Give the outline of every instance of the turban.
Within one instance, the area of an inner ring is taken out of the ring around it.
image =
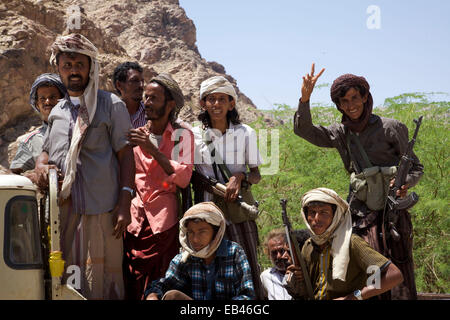
[[[36,96],[38,88],[42,86],[44,84],[49,84],[56,87],[59,91],[60,92],[62,97],[64,97],[65,96],[67,92],[65,87],[63,83],[61,82],[60,78],[57,74],[49,73],[44,73],[37,77],[32,85],[30,92],[30,98],[29,96],[31,108],[32,107],[37,113],[40,113],[39,109],[36,106],[37,101],[36,100]]]
[[[330,90],[331,99],[336,105],[339,111],[343,114],[341,123],[353,131],[358,132],[363,131],[366,126],[370,116],[372,112],[373,105],[373,101],[372,96],[370,92],[370,87],[368,83],[364,77],[360,77],[352,74],[344,74],[336,79],[333,83]],[[340,108],[339,98],[345,95],[345,94],[350,88],[354,88],[360,90],[359,88],[363,88],[368,97],[366,103],[364,104],[364,108],[363,112],[360,117],[357,121],[352,121]]]
[[[226,224],[225,223],[225,219],[221,210],[212,202],[203,202],[193,206],[188,210],[185,213],[183,217],[180,221],[180,229],[179,240],[183,250],[182,253],[182,262],[186,262],[190,255],[201,258],[206,258],[212,255],[218,248],[224,236]],[[215,237],[211,242],[211,243],[204,248],[198,251],[193,250],[190,245],[187,236],[187,222],[192,219],[197,219],[203,219],[209,224],[220,227]]]
[[[97,105],[97,95],[99,84],[99,64],[97,60],[98,50],[87,38],[80,34],[74,33],[66,36],[61,36],[57,38],[51,47],[51,52],[50,63],[56,65],[56,58],[59,53],[64,52],[70,52],[82,54],[90,57],[91,61],[88,84],[80,98],[80,106],[77,119],[75,124],[71,142],[65,161],[65,166],[66,170],[64,179],[60,194],[62,199],[66,199],[70,194],[71,186],[75,179],[77,165],[76,164],[81,148],[81,142],[86,134],[89,126],[95,114]]]
[[[176,104],[175,113],[173,119],[177,119],[176,118],[179,112],[184,105],[184,97],[182,92],[177,82],[172,78],[170,74],[166,73],[161,73],[151,79],[150,82],[155,82],[166,88],[171,94],[173,99],[174,99]]]
[[[351,216],[348,203],[344,200],[333,190],[326,188],[318,188],[309,191],[302,196],[302,217],[307,227],[312,234],[311,238],[313,242],[319,245],[325,244],[327,241],[331,241],[331,254],[333,258],[332,275],[333,279],[338,279],[345,281],[347,269],[350,258],[349,252],[351,235],[352,233],[352,225]],[[336,210],[331,224],[324,233],[320,235],[316,235],[308,223],[304,208],[310,203],[316,201],[337,205],[336,206]]]
[[[200,92],[200,100],[201,100],[208,95],[214,93],[222,93],[226,94],[230,96],[234,99],[235,103],[237,103],[237,95],[235,90],[233,86],[225,77],[221,76],[215,76],[206,80],[201,83]]]

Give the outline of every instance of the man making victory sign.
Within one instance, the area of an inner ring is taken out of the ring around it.
[[[341,123],[334,123],[326,127],[313,124],[310,111],[310,98],[317,80],[324,73],[324,68],[315,76],[315,65],[312,64],[311,73],[304,76],[301,90],[302,96],[299,102],[298,109],[294,117],[294,132],[302,138],[319,147],[336,148],[340,155],[344,165],[350,175],[350,194],[348,199],[352,215],[353,231],[362,237],[377,251],[389,255],[392,260],[402,271],[404,282],[382,297],[386,299],[417,299],[417,295],[414,280],[414,270],[412,256],[412,227],[410,215],[407,210],[400,210],[396,227],[400,235],[400,240],[396,241],[389,237],[384,239],[387,248],[384,248],[382,235],[383,211],[388,187],[393,185],[398,164],[408,145],[408,129],[404,124],[396,120],[378,116],[372,113],[373,101],[369,85],[365,78],[351,74],[345,74],[337,78],[331,86],[331,98],[342,115]],[[413,160],[404,185],[397,191],[397,196],[402,197],[406,196],[408,188],[415,186],[418,182],[423,173],[423,166],[413,152]],[[369,190],[366,186],[368,182],[373,184]],[[374,173],[369,177],[370,172]]]

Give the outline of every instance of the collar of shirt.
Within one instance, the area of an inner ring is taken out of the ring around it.
[[[170,122],[171,121],[169,121],[162,135],[162,140],[160,144],[158,149],[161,150],[162,150],[167,147],[166,145],[168,141],[171,141],[173,132],[174,132],[174,129]],[[147,127],[145,128],[149,131]]]
[[[216,256],[226,257],[228,253],[227,252],[227,248],[226,243],[224,239],[223,238],[217,250],[216,251]]]
[[[215,253],[215,258],[220,257],[226,257],[228,256],[228,252],[226,242],[223,238],[220,244]],[[189,257],[195,260],[202,260],[204,259],[197,257],[193,256]]]
[[[229,122],[228,128],[224,134],[219,133],[219,130],[213,128],[209,128],[205,131],[205,135],[204,136],[205,142],[209,142],[208,138],[212,139],[209,141],[214,142],[220,140],[227,136],[232,136],[235,132],[236,127],[240,125],[240,124],[235,125],[231,122]]]
[[[172,140],[172,135],[174,131],[174,129],[169,121],[162,135],[162,137],[163,137],[161,142],[160,149],[162,148],[166,141],[170,141],[171,138]]]
[[[375,115],[376,114],[371,114],[369,118],[369,124],[373,124],[377,122],[379,120],[380,120],[379,116]]]
[[[282,277],[284,277],[285,273],[281,272],[281,271],[274,267],[273,267],[268,271],[272,274],[277,274],[281,276]]]
[[[39,129],[39,133],[43,135],[45,135],[45,133],[48,127],[48,123],[44,121],[43,122],[42,126]]]
[[[62,99],[60,99],[58,103],[55,107],[58,106],[62,109],[68,108],[71,110],[76,110],[78,109],[80,105],[79,104],[75,105],[72,102],[69,95],[67,93],[66,96]]]
[[[141,101],[139,105],[139,107],[135,114],[130,115],[130,117],[133,124],[138,118],[140,118],[143,113],[145,113],[145,108],[143,102]]]
[[[311,243],[315,251],[322,253],[328,250],[328,248],[330,248],[332,244],[332,239],[328,240],[326,243],[326,244],[322,250],[319,245],[317,245],[311,238]]]

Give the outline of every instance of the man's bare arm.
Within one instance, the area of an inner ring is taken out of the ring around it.
[[[131,220],[130,211],[132,196],[130,192],[121,188],[126,187],[133,189],[135,188],[135,168],[134,155],[131,146],[126,146],[116,153],[119,162],[120,172],[120,190],[118,202],[113,212],[114,226],[115,224],[113,235],[117,238],[121,238]]]

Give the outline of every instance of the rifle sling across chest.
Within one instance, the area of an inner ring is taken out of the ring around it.
[[[348,150],[351,158],[353,171],[350,176],[350,187],[356,198],[364,202],[369,209],[376,211],[384,208],[386,199],[389,189],[390,180],[394,177],[397,171],[396,166],[387,167],[373,166],[359,139],[359,137],[351,132],[349,132],[346,137]],[[361,166],[356,160],[352,154],[350,149],[350,139],[354,142],[357,147],[364,162],[364,166]],[[358,166],[362,170],[355,170]]]

